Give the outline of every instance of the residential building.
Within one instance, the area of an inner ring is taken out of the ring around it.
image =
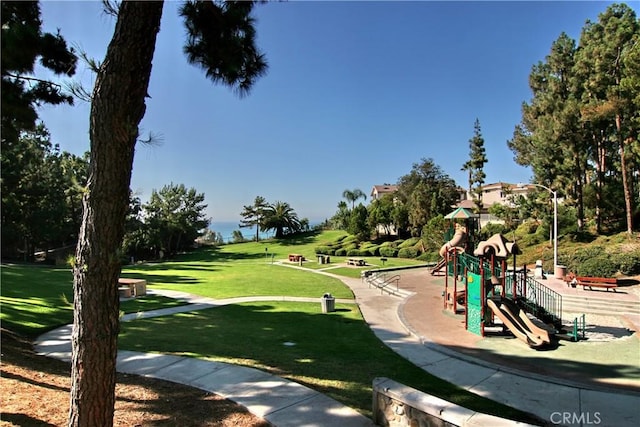
[[[489,214],[489,207],[496,203],[507,205],[511,205],[510,197],[521,195],[526,195],[535,187],[527,184],[521,185],[502,182],[498,182],[482,186],[482,201],[483,207],[480,213],[480,227],[484,227],[487,223],[503,223],[503,221]],[[461,200],[454,207],[463,207],[471,210],[475,209],[475,205],[472,195],[466,190],[461,193]]]
[[[396,192],[399,186],[396,185],[384,184],[382,185],[374,185],[371,192],[370,196],[372,201],[375,200],[380,199],[383,195],[388,194],[392,194]]]

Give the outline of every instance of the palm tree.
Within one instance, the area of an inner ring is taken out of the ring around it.
[[[299,219],[293,208],[288,203],[277,201],[275,203],[267,206],[264,213],[263,226],[263,230],[275,230],[275,238],[282,238],[285,234],[285,230],[287,234],[296,232],[301,230],[301,224]]]
[[[362,190],[358,189],[351,190],[347,189],[343,191],[342,196],[346,199],[352,203],[352,211],[355,207],[355,203],[358,199],[362,198],[366,201],[366,195]]]

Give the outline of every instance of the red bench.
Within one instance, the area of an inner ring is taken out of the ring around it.
[[[588,277],[581,276],[575,276],[575,285],[582,286],[585,291],[589,287],[589,290],[593,290],[593,288],[605,288],[607,292],[611,288],[615,293],[618,286],[617,278]],[[573,282],[568,283],[573,285]]]

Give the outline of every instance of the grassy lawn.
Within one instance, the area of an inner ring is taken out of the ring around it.
[[[385,376],[478,411],[531,422],[532,418],[523,413],[472,394],[428,374],[392,351],[376,338],[362,318],[356,304],[337,304],[337,312],[322,315],[320,303],[263,302],[227,306],[214,309],[121,323],[120,347],[140,351],[152,351],[213,359],[260,368],[310,386],[367,415],[371,414],[371,389],[373,377]],[[296,269],[271,264],[270,253],[277,260],[285,259],[289,253],[300,253],[314,262],[314,248],[337,232],[301,237],[295,241],[248,243],[199,250],[166,262],[126,266],[122,276],[147,279],[149,289],[172,289],[215,298],[246,296],[288,296],[319,297],[328,292],[339,298],[353,298],[353,293],[340,280]],[[35,336],[51,328],[72,322],[72,277],[69,269],[3,265],[1,297],[3,326],[28,336]],[[124,302],[120,309],[125,312],[147,310],[177,304],[172,300],[151,296]],[[340,267],[330,272],[358,278],[364,268]],[[386,263],[386,267],[420,262],[394,259]],[[331,257],[332,264],[341,261],[340,257]]]
[[[377,339],[362,318],[356,305],[337,304],[335,313],[321,314],[320,304],[285,302],[243,304],[132,322],[122,323],[119,348],[140,351],[150,351],[202,358],[258,368],[303,384],[324,393],[367,416],[371,416],[372,381],[376,377],[384,376],[472,409],[501,416],[522,419],[523,413],[469,393],[457,387],[430,375],[398,355]]]
[[[58,326],[73,322],[73,279],[71,271],[67,268],[60,268],[17,265],[2,265],[1,274],[2,286],[0,296],[0,304],[2,308],[0,315],[0,319],[4,327],[26,336],[34,337]],[[149,295],[142,297],[121,302],[120,309],[123,313],[139,312],[185,304],[175,300],[160,296]]]

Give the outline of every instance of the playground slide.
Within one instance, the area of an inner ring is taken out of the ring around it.
[[[466,240],[466,231],[462,228],[458,228],[452,238],[452,239],[444,244],[439,251],[439,256],[444,257],[447,251],[454,247],[458,246],[458,245]]]
[[[532,347],[538,347],[543,345],[544,341],[539,337],[527,330],[525,326],[514,317],[508,310],[508,308],[504,309],[500,308],[490,299],[487,300],[487,305],[500,319],[516,337],[527,344]]]
[[[527,328],[534,334],[538,336],[544,340],[547,344],[551,343],[548,331],[539,327],[533,323],[524,310],[517,306],[515,302],[507,298],[503,298],[502,303],[513,313],[517,313],[519,317]]]
[[[550,343],[550,341],[546,340],[540,335],[531,330],[528,326],[527,323],[522,320],[521,317],[515,315],[511,310],[508,305],[505,304],[505,301],[511,301],[503,299],[501,304],[500,308],[503,312],[509,316],[512,322],[518,325],[527,335],[531,340],[535,342],[540,341],[544,344]]]

